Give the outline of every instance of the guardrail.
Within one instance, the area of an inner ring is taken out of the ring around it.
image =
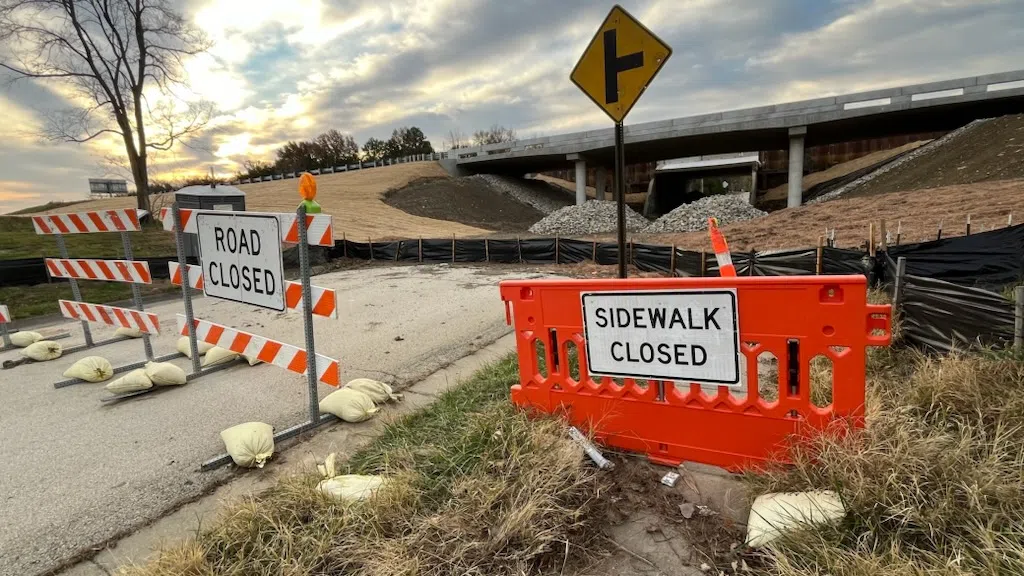
[[[381,167],[414,162],[428,162],[437,161],[453,157],[452,152],[437,152],[433,153],[412,155],[394,159],[387,159],[336,166],[331,166],[310,170],[308,171],[314,175],[328,174]],[[269,175],[253,178],[246,178],[229,182],[230,185],[248,184],[298,178],[303,171]]]

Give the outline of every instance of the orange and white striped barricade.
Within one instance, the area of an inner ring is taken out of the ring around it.
[[[169,266],[172,282],[182,287],[184,314],[179,316],[179,333],[188,337],[192,355],[192,373],[187,376],[189,380],[201,377],[213,370],[199,368],[198,340],[232,350],[307,377],[308,420],[275,434],[275,440],[284,440],[331,420],[333,416],[322,417],[319,411],[319,383],[337,387],[340,382],[339,361],[316,353],[313,328],[313,315],[337,319],[337,296],[335,290],[311,286],[310,278],[309,246],[334,246],[332,216],[319,214],[306,215],[305,205],[300,205],[295,214],[213,211],[182,209],[176,203],[159,213],[165,229],[175,232],[178,262]],[[305,349],[203,319],[194,318],[191,289],[202,289],[206,296],[234,301],[281,311],[289,310],[304,314]],[[301,279],[297,282],[283,280],[282,244],[298,244]],[[184,233],[194,233],[199,236],[201,266],[187,265],[184,254]],[[230,456],[222,455],[203,463],[202,470],[209,470],[231,462]]]
[[[3,347],[4,350],[9,349],[13,347],[8,330],[8,324],[12,322],[12,317],[8,307],[5,305],[0,305],[0,339],[2,339]]]
[[[131,284],[134,310],[122,309],[124,314],[131,312],[142,313],[144,309],[138,284],[152,284],[152,278],[147,263],[134,261],[131,240],[128,233],[142,231],[140,217],[146,213],[135,209],[106,210],[32,216],[33,228],[38,235],[53,235],[61,258],[47,258],[45,262],[48,273],[52,278],[68,280],[72,290],[73,300],[61,302],[61,313],[67,318],[81,320],[85,344],[64,349],[65,354],[129,339],[125,337],[113,338],[100,342],[94,342],[89,323],[100,323],[116,327],[126,326],[116,315],[110,316],[98,313],[100,307],[106,312],[114,312],[111,308],[83,303],[78,284],[79,280],[122,282]],[[90,234],[95,233],[120,233],[125,254],[123,260],[73,259],[69,257],[64,239],[64,234]],[[146,362],[154,359],[152,346],[149,336],[158,330],[158,323],[151,326],[152,330],[141,330]],[[115,374],[142,366],[143,362],[114,368]],[[76,378],[55,383],[55,387],[59,388],[82,382]]]
[[[672,465],[693,461],[738,470],[788,458],[792,436],[828,429],[836,432],[864,426],[866,347],[890,345],[891,306],[869,304],[865,276],[815,276],[807,277],[657,278],[624,280],[518,280],[499,283],[507,319],[515,328],[520,382],[511,388],[513,403],[536,412],[562,415],[574,426],[589,431],[604,445],[646,454],[654,462]],[[771,352],[777,360],[770,376],[758,369],[758,358]],[[811,370],[827,361],[832,370]]]

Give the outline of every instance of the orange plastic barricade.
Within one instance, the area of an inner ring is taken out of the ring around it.
[[[786,460],[786,438],[815,429],[823,429],[839,419],[845,426],[864,427],[866,346],[886,346],[891,342],[890,305],[868,305],[864,276],[797,277],[680,278],[616,280],[521,280],[500,282],[501,295],[506,304],[507,319],[515,328],[521,381],[511,389],[514,403],[548,414],[563,413],[572,424],[593,431],[595,438],[606,445],[647,454],[652,461],[674,465],[690,460],[737,470],[770,460]],[[651,381],[588,375],[582,301],[583,293],[644,291],[661,293],[683,290],[735,290],[740,352],[747,368],[737,387],[689,382]],[[817,356],[826,356],[832,363],[832,405],[816,407],[811,398],[810,362]],[[758,391],[758,356],[770,351],[778,361],[778,395],[773,401],[762,399]]]

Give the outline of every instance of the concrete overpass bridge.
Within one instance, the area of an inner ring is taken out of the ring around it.
[[[625,152],[628,163],[650,162],[692,156],[768,150],[789,149],[788,206],[797,206],[802,200],[803,151],[805,147],[905,134],[955,129],[977,119],[1024,111],[1024,70],[907,86],[630,125],[625,126]],[[576,167],[577,203],[584,202],[587,163],[598,166],[599,198],[603,196],[602,168],[613,166],[614,130],[610,128],[557,135],[455,150],[448,153],[448,167],[463,173],[490,173],[521,174]]]

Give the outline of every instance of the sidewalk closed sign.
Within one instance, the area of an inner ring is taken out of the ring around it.
[[[283,266],[279,220],[274,216],[236,213],[220,214],[201,212],[196,215],[204,282],[204,293],[208,296],[240,302],[280,311],[285,311]]]
[[[645,379],[735,385],[740,384],[739,335],[735,289],[698,290],[599,292],[582,293],[582,301],[588,370],[591,375],[615,376]]]

